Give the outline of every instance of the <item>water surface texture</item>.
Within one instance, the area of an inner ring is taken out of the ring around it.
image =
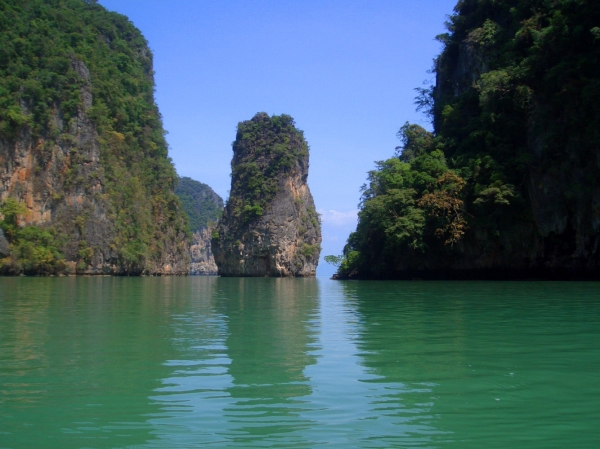
[[[247,279],[204,277],[174,278],[101,278],[0,278],[0,448],[195,448],[199,447],[340,448],[596,448],[600,442],[600,283],[386,282],[339,282],[322,279]]]

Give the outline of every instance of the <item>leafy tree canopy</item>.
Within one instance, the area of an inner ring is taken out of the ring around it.
[[[445,47],[434,63],[436,86],[418,89],[417,106],[433,119],[433,134],[414,124],[404,124],[397,135],[403,143],[397,148],[396,157],[377,164],[377,169],[369,173],[360,206],[358,228],[349,236],[339,274],[343,276],[390,277],[404,269],[441,266],[440,261],[457,259],[469,241],[472,256],[486,251],[499,257],[521,248],[520,259],[537,250],[524,245],[546,232],[538,229],[539,214],[534,220],[534,208],[546,207],[548,216],[560,216],[575,231],[560,238],[548,237],[546,253],[566,254],[566,260],[584,252],[579,242],[591,240],[597,218],[597,182],[600,172],[597,156],[600,145],[600,3],[593,0],[460,0],[447,23],[448,33],[436,37]],[[554,210],[550,200],[539,201],[545,195],[554,195],[561,203]],[[533,189],[541,189],[536,206],[531,203]]]

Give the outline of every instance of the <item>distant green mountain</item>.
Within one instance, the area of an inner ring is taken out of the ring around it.
[[[222,213],[224,204],[223,200],[212,188],[207,185],[187,177],[181,177],[176,185],[175,192],[181,202],[184,210],[189,218],[190,229],[194,232],[207,228],[211,223],[216,224]]]
[[[600,278],[600,87],[600,2],[589,0],[525,1],[521,0],[460,0],[447,23],[448,33],[436,37],[445,47],[435,60],[436,86],[419,89],[418,105],[431,116],[435,130],[431,133],[417,125],[405,124],[398,133],[403,143],[395,157],[378,163],[377,169],[371,172],[362,197],[358,228],[349,238],[339,272],[341,278]]]
[[[181,177],[178,181],[175,191],[181,201],[184,211],[189,218],[190,228],[193,233],[189,248],[190,260],[190,275],[217,275],[218,271],[211,248],[211,236],[223,211],[223,199],[207,185],[187,177]]]

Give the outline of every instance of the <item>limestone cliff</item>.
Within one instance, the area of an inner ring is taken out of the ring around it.
[[[190,228],[193,233],[193,237],[190,247],[190,275],[217,275],[218,273],[211,247],[211,236],[216,224],[222,213],[223,207],[223,200],[211,187],[187,177],[181,177],[178,182],[175,191],[181,201],[183,209],[189,218]]]
[[[321,240],[320,223],[307,182],[309,163],[309,150],[302,132],[295,128],[293,119],[286,115],[268,117],[267,113],[258,113],[250,120],[239,123],[233,149],[231,194],[228,200],[221,220],[213,235],[212,247],[220,276],[315,277],[319,257]]]
[[[26,208],[17,213],[12,224],[2,217],[0,222],[10,243],[11,255],[2,259],[0,272],[38,274],[68,273],[93,274],[188,274],[189,264],[185,219],[180,211],[180,204],[173,192],[176,175],[168,156],[160,116],[153,97],[152,55],[143,36],[124,16],[109,12],[95,2],[57,0],[49,2],[30,0],[25,8],[21,0],[5,0],[0,8],[0,17],[3,28],[0,41],[0,201],[14,200]]]
[[[453,256],[442,265],[460,270],[480,269],[507,273],[507,277],[525,276],[550,277],[596,277],[600,272],[600,170],[598,127],[600,123],[598,73],[600,8],[596,2],[584,0],[575,8],[562,10],[558,4],[549,3],[539,8],[506,0],[484,6],[473,0],[466,0],[457,5],[450,34],[446,39],[444,51],[437,60],[434,122],[437,134],[447,139],[445,153],[470,179],[475,204],[471,206],[472,228]],[[497,195],[503,188],[512,190],[511,195],[499,201]]]
[[[212,252],[211,243],[212,233],[214,226],[209,226],[211,227],[203,228],[193,233],[193,239],[190,248],[190,275],[218,275],[218,269]]]
[[[447,23],[448,32],[437,37],[443,44],[443,51],[435,60],[436,86],[418,89],[417,104],[433,118],[434,133],[408,123],[399,130],[403,150],[371,172],[363,193],[357,230],[350,235],[340,267],[339,278],[553,279],[600,279],[600,97],[600,2],[589,0],[574,2],[524,2],[513,0],[460,0]]]

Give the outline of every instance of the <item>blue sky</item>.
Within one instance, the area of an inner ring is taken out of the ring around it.
[[[414,110],[414,89],[433,77],[428,71],[441,46],[433,37],[446,31],[443,25],[457,0],[170,0],[99,0],[107,9],[126,15],[144,34],[154,54],[156,100],[162,115],[172,158],[178,173],[208,184],[226,200],[230,186],[231,146],[238,122],[249,119],[258,111],[274,114],[286,113],[294,117],[297,127],[303,130],[310,147],[309,185],[323,222],[323,255],[340,254],[348,234],[355,228],[360,189],[375,161],[390,157],[399,143],[395,133],[407,120],[429,127],[422,115]],[[331,275],[335,269],[321,261],[317,274],[322,276]]]

